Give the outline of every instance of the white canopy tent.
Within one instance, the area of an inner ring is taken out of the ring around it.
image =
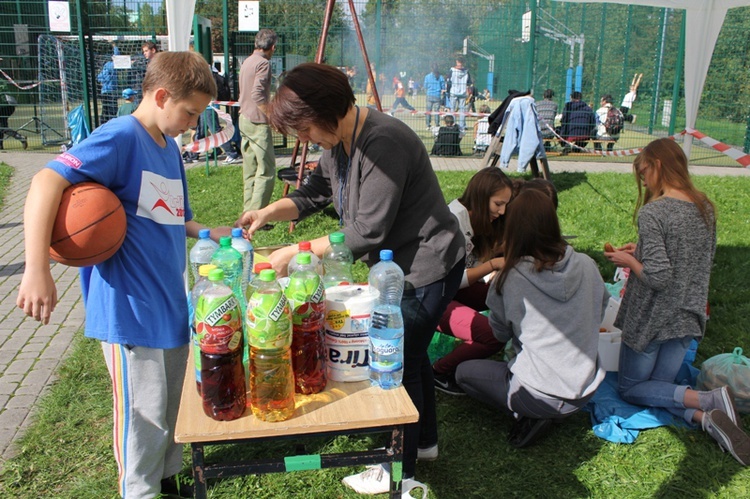
[[[750,0],[555,0],[557,1],[581,3],[615,3],[631,5],[639,5],[664,8],[682,9],[686,11],[686,32],[690,34],[686,38],[686,48],[684,68],[685,101],[686,113],[686,128],[694,129],[702,92],[715,45],[728,9],[750,5]],[[687,135],[684,144],[685,153],[689,158],[692,144],[692,136]]]
[[[184,51],[189,49],[189,41],[194,14],[196,0],[167,0],[166,5],[169,51]]]

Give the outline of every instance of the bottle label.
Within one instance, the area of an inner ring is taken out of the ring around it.
[[[215,297],[200,296],[196,305],[195,314],[195,323],[196,339],[201,349],[208,353],[221,353],[236,350],[237,344],[232,347],[232,342],[238,332],[241,339],[242,325],[241,314],[239,303],[234,295]]]
[[[251,346],[262,349],[280,348],[290,345],[292,337],[292,330],[291,313],[289,303],[282,292],[270,293],[255,292],[248,305],[246,326],[247,325],[248,340]]]
[[[375,355],[382,356],[390,356],[398,354],[401,350],[400,347],[401,339],[381,339],[370,337],[373,358]]]

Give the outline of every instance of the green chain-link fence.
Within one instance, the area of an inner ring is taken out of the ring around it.
[[[387,111],[394,102],[393,77],[400,77],[407,89],[406,99],[418,113],[398,111],[394,115],[410,124],[431,150],[435,139],[422,114],[427,103],[421,84],[434,62],[445,76],[458,56],[464,57],[479,94],[487,90],[491,98],[473,103],[478,112],[483,104],[494,110],[509,89],[532,90],[538,100],[546,89],[553,89],[560,112],[572,90],[580,90],[584,100],[596,111],[601,95],[610,94],[618,108],[635,74],[643,74],[631,112],[637,116],[635,123],[628,123],[614,149],[625,150],[642,146],[655,137],[676,134],[684,128],[682,59],[693,56],[683,52],[684,14],[680,10],[610,4],[580,4],[547,0],[373,0],[355,2],[369,55],[376,67],[382,104]],[[126,0],[78,0],[70,3],[72,25],[70,34],[49,33],[46,0],[0,0],[0,67],[18,86],[3,77],[0,91],[13,97],[18,104],[8,126],[28,136],[30,146],[55,145],[69,139],[65,114],[78,104],[86,106],[93,124],[102,121],[102,84],[95,79],[113,55],[113,41],[121,55],[130,56],[130,68],[117,69],[117,90],[138,86],[144,60],[139,51],[142,40],[161,41],[166,33],[166,17],[163,2]],[[696,129],[717,140],[747,151],[750,89],[746,79],[750,41],[750,8],[730,9],[718,40],[704,89]],[[281,37],[273,65],[275,78],[299,62],[313,60],[323,23],[324,0],[265,0],[260,3],[260,26],[273,28]],[[363,104],[366,72],[348,11],[348,2],[338,1],[331,25],[325,53],[327,63],[349,70],[358,101]],[[240,64],[252,51],[254,33],[237,32],[237,3],[228,1],[228,48],[224,48],[222,0],[197,0],[196,13],[212,20],[213,51],[219,61],[228,52],[230,80],[235,87]],[[696,142],[691,159],[693,163],[732,165],[736,162]],[[461,147],[464,154],[472,154],[474,117],[468,117]],[[6,137],[5,148],[21,147],[20,143]],[[551,155],[561,150],[555,143]]]

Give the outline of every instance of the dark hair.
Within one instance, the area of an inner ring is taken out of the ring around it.
[[[543,98],[546,99],[552,99],[554,96],[555,95],[553,90],[551,89],[546,89],[543,94]]]
[[[633,169],[638,187],[638,197],[634,213],[634,222],[636,222],[638,212],[643,205],[663,195],[665,185],[684,192],[697,207],[705,223],[710,226],[715,223],[715,207],[706,194],[698,190],[692,182],[688,169],[688,160],[683,150],[674,140],[667,138],[661,138],[651,142],[638,154],[633,163]],[[639,173],[640,168],[652,168],[656,175],[656,182],[644,194]]]
[[[577,91],[573,91],[570,95],[571,100],[581,100],[583,97],[581,92]]]
[[[338,126],[339,121],[344,117],[355,101],[353,92],[345,74],[333,66],[315,63],[303,63],[289,71],[277,91],[275,96],[269,106],[268,118],[271,126],[284,135],[292,134],[294,130],[303,129],[313,124],[329,132],[334,132]]]
[[[439,67],[438,63],[432,63],[431,67],[431,71],[433,75],[437,78],[440,76],[439,71]]]
[[[156,43],[152,41],[146,41],[142,43],[141,48],[148,48],[148,50],[154,50],[158,52],[158,47]]]
[[[520,183],[519,190],[530,189],[537,189],[544,193],[551,199],[556,210],[557,210],[559,202],[558,200],[557,191],[553,183],[545,179],[539,177],[535,177],[527,181]]]
[[[505,189],[510,189],[512,194],[512,182],[498,167],[487,167],[479,171],[471,178],[462,195],[458,200],[469,212],[471,225],[474,232],[473,242],[475,255],[482,261],[487,261],[495,256],[502,241],[504,216],[499,217],[492,222],[489,215],[489,200],[496,193]]]
[[[187,99],[195,92],[204,93],[214,99],[217,94],[217,87],[209,65],[201,55],[192,51],[182,51],[178,52],[157,52],[150,61],[142,84],[142,94],[154,91],[158,88],[165,88],[176,101]]]
[[[605,102],[606,103],[612,104],[613,100],[613,98],[611,94],[605,94],[601,96],[601,100]]]
[[[532,257],[534,267],[537,272],[550,268],[564,257],[567,244],[562,237],[557,214],[551,199],[544,193],[537,189],[522,189],[516,198],[508,206],[505,217],[505,226],[503,238],[505,263],[498,279],[495,280],[496,292],[501,293],[505,281],[509,273],[525,257]]]
[[[273,30],[264,28],[259,31],[258,32],[255,37],[254,45],[255,49],[266,50],[270,50],[277,42],[277,35]]]
[[[449,114],[444,116],[444,120],[447,125],[452,125],[455,123],[455,119],[454,118],[452,115]]]

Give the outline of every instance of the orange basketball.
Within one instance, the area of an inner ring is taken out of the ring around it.
[[[95,265],[111,257],[121,246],[125,238],[127,226],[125,210],[117,196],[104,186],[93,182],[85,182],[69,186],[64,190],[53,228],[50,249],[51,259],[66,265],[78,267]]]

